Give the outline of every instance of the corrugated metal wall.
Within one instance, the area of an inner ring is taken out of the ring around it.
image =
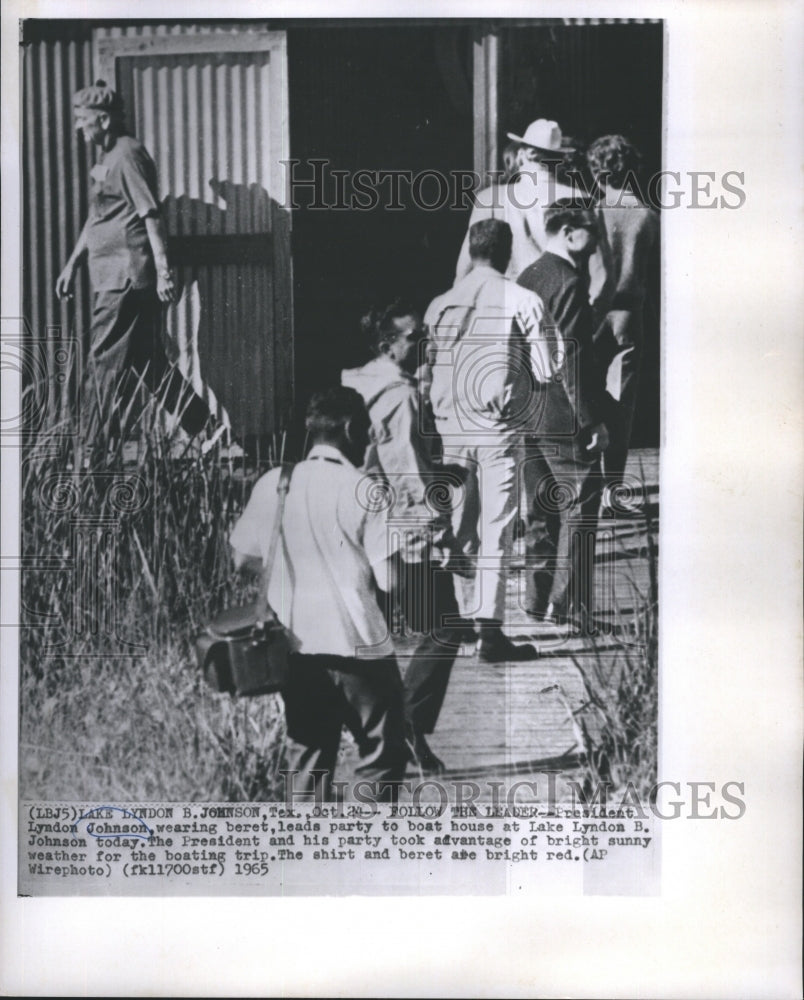
[[[278,205],[284,198],[284,174],[278,160],[288,155],[285,142],[287,91],[285,62],[272,50],[161,55],[157,53],[117,59],[117,80],[107,80],[121,88],[135,120],[135,130],[155,159],[173,256],[181,274],[183,293],[178,305],[167,312],[168,331],[179,350],[178,361],[198,389],[222,401],[237,433],[266,434],[286,422],[292,401],[292,330],[290,297],[289,216]],[[77,238],[87,213],[88,171],[95,157],[72,132],[71,94],[90,83],[99,70],[96,48],[100,39],[237,33],[240,39],[266,26],[253,23],[246,26],[173,24],[96,28],[92,38],[37,38],[25,46],[24,304],[35,338],[45,340],[48,328],[66,323],[69,317],[54,295],[55,280]],[[74,328],[86,342],[90,317],[89,288],[82,268],[75,301]]]
[[[57,373],[62,366],[56,360],[59,343],[57,328],[61,328],[63,338],[69,332],[79,337],[89,329],[90,305],[88,282],[84,271],[77,281],[72,305],[60,304],[54,292],[56,280],[79,235],[87,212],[88,172],[92,158],[73,128],[71,94],[92,82],[91,44],[88,29],[84,36],[61,40],[39,39],[25,44],[23,55],[23,100],[22,189],[23,205],[22,298],[24,314],[36,344],[47,357],[47,372]],[[49,386],[48,417],[59,420],[67,408],[75,377],[60,384],[53,379]],[[72,361],[75,370],[81,362],[74,351]]]
[[[289,409],[291,378],[284,352],[290,329],[276,318],[287,313],[291,282],[277,243],[289,239],[289,227],[282,227],[283,212],[278,203],[277,161],[286,156],[279,130],[284,83],[273,52],[233,52],[221,53],[148,55],[120,59],[119,82],[129,95],[138,135],[155,158],[168,233],[173,237],[173,257],[180,269],[183,291],[179,304],[168,311],[168,331],[181,350],[181,366],[199,391],[211,392],[223,403],[237,432],[252,434],[271,430]]]

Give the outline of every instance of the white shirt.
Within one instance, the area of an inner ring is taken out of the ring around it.
[[[369,658],[384,657],[394,652],[387,625],[376,599],[375,583],[387,590],[387,561],[393,550],[383,511],[370,511],[370,481],[335,448],[327,445],[315,445],[306,460],[294,468],[284,512],[282,534],[268,589],[269,603],[293,637],[297,652]],[[276,490],[280,473],[276,468],[257,481],[245,510],[235,526],[229,541],[235,550],[249,556],[266,558],[278,499]]]
[[[424,320],[429,332],[431,355],[430,400],[439,430],[444,434],[465,435],[492,432],[521,432],[531,425],[533,391],[536,383],[548,383],[554,374],[557,339],[556,330],[538,295],[508,279],[485,263],[475,263],[471,271],[449,291],[435,299],[427,309]]]
[[[468,229],[478,221],[493,218],[507,222],[512,229],[512,254],[506,276],[515,281],[524,269],[541,255],[546,245],[546,236],[543,219],[544,208],[558,200],[578,196],[578,190],[558,180],[545,168],[537,163],[520,173],[517,179],[509,184],[492,185],[478,192],[456,268],[456,283],[471,270]]]

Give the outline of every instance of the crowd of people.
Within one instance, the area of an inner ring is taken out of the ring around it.
[[[648,257],[657,240],[657,218],[627,188],[638,166],[638,153],[623,136],[602,137],[587,152],[600,194],[595,206],[555,174],[566,148],[556,123],[539,120],[517,137],[511,176],[504,184],[479,192],[458,261],[454,286],[421,311],[400,299],[368,313],[362,322],[375,357],[361,368],[342,371],[341,384],[312,398],[306,422],[314,447],[291,483],[290,499],[296,542],[287,535],[282,565],[275,570],[276,601],[282,580],[285,618],[298,643],[293,687],[286,697],[292,768],[298,789],[310,790],[318,779],[329,794],[341,726],[355,734],[360,760],[357,772],[377,798],[392,797],[410,758],[426,773],[444,769],[425,738],[434,730],[457,652],[470,641],[483,663],[511,663],[538,655],[536,646],[514,643],[504,631],[507,581],[520,509],[525,511],[526,606],[535,631],[565,627],[582,636],[594,631],[594,569],[596,533],[600,512],[637,513],[618,493],[625,467],[642,352],[642,317]],[[276,505],[277,471],[261,480],[231,539],[239,560],[259,558]],[[421,634],[402,681],[388,638],[400,609],[410,629]],[[325,601],[372,611],[372,628],[355,629],[345,647]],[[381,503],[367,501],[366,479],[384,486]]]
[[[367,313],[362,325],[375,357],[310,399],[305,420],[312,450],[292,470],[279,551],[270,578],[268,599],[293,639],[290,679],[283,693],[287,723],[288,768],[298,791],[330,796],[342,726],[354,734],[368,797],[392,799],[410,759],[428,774],[444,769],[430,745],[456,656],[471,643],[483,663],[510,663],[539,655],[534,644],[515,644],[506,633],[506,588],[518,521],[525,535],[526,613],[538,629],[566,628],[581,636],[594,631],[594,546],[600,513],[634,514],[618,496],[628,451],[643,345],[642,317],[649,256],[657,241],[658,218],[631,193],[628,182],[639,166],[636,148],[622,136],[600,137],[586,152],[597,190],[595,205],[572,183],[565,166],[578,152],[567,144],[557,123],[539,119],[508,139],[506,180],[478,192],[456,268],[455,283],[423,311],[399,299]],[[60,297],[68,294],[80,259],[87,253],[95,296],[89,365],[96,391],[87,395],[83,438],[90,445],[100,412],[124,413],[135,388],[144,381],[208,449],[221,438],[222,428],[165,357],[160,338],[161,306],[176,299],[175,279],[168,262],[153,162],[140,142],[124,134],[119,96],[101,81],[75,95],[76,126],[99,150],[89,219],[56,287]],[[279,469],[260,478],[230,538],[237,567],[258,567],[265,557],[278,500]],[[403,682],[392,641],[400,618],[418,637]]]

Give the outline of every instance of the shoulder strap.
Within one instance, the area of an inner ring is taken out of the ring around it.
[[[263,565],[260,583],[260,609],[258,618],[263,619],[267,614],[269,606],[268,599],[268,590],[281,528],[286,498],[289,488],[293,470],[293,464],[283,464],[277,486],[278,502],[267,556]]]
[[[415,387],[409,382],[399,378],[398,380],[387,383],[366,402],[366,406],[369,411],[390,389],[403,387],[409,391],[412,389],[415,391]]]

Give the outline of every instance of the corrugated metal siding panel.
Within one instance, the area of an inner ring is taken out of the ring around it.
[[[83,141],[73,130],[71,93],[92,82],[91,45],[89,38],[82,41],[38,41],[25,46],[23,56],[23,166],[22,177],[23,223],[22,297],[24,313],[34,340],[47,359],[47,372],[54,373],[62,369],[55,356],[58,345],[56,329],[73,336],[85,347],[91,308],[87,278],[83,269],[76,280],[75,297],[69,305],[60,303],[54,292],[56,279],[78,239],[87,211],[88,171],[92,161]],[[56,421],[64,416],[76,384],[80,362],[79,352],[73,352],[73,377],[61,384],[53,380],[49,388],[48,413]]]
[[[166,220],[172,236],[269,233],[271,225],[268,189],[271,184],[272,163],[268,137],[269,119],[259,97],[272,92],[271,61],[268,53],[254,53],[245,60],[242,55],[218,56],[202,65],[197,56],[142,57],[132,61],[139,136],[156,161],[161,197],[167,197]],[[232,108],[239,109],[239,114],[230,114]]]

